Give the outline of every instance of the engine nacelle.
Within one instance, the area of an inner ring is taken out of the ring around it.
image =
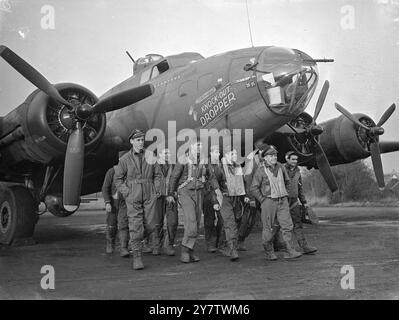
[[[55,216],[60,217],[66,217],[71,215],[77,210],[70,212],[72,211],[67,211],[63,206],[63,200],[61,195],[46,195],[44,202],[46,206],[47,210]]]
[[[343,115],[320,124],[324,131],[319,137],[319,141],[324,151],[328,158],[331,165],[343,164],[366,158],[370,156],[369,145],[370,142],[366,130],[356,125]],[[364,114],[357,113],[359,114],[353,114],[358,120],[368,126],[374,126],[375,124],[371,118]]]
[[[36,90],[29,96],[23,104],[4,117],[7,121],[3,122],[8,124],[8,128],[2,128],[0,143],[3,158],[1,163],[7,166],[11,164],[16,171],[23,171],[23,164],[26,162],[42,164],[47,164],[52,161],[64,159],[71,126],[71,119],[68,107],[60,104],[52,99],[42,91]],[[89,152],[95,148],[101,140],[105,132],[106,126],[106,119],[105,114],[95,114],[82,125],[84,133],[85,145],[85,151]],[[55,86],[62,96],[72,104],[83,103],[93,105],[99,100],[91,91],[79,85],[70,83],[56,84]]]

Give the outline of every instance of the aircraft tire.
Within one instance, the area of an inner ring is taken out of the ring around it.
[[[38,219],[38,216],[35,211],[36,205],[31,193],[25,188],[21,186],[12,186],[8,187],[4,186],[0,186],[0,244],[4,244],[8,245],[12,244],[15,239],[27,239],[32,237],[36,223]]]

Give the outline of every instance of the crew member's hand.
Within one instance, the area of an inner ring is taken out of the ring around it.
[[[109,213],[112,211],[112,207],[110,203],[106,203],[105,208],[106,212]]]
[[[213,208],[215,211],[219,211],[220,209],[220,205],[219,204],[215,204],[214,203]]]
[[[249,203],[250,201],[251,200],[247,197],[244,197],[244,203]]]
[[[167,203],[169,203],[170,204],[175,202],[175,200],[173,196],[168,196],[166,199]]]

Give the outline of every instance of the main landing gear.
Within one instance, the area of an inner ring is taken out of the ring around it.
[[[0,244],[11,245],[18,245],[22,244],[27,245],[35,243],[32,237],[33,235],[35,226],[38,220],[37,209],[37,204],[28,188],[19,185],[7,186],[0,182]]]

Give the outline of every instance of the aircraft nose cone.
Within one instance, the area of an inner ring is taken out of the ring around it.
[[[267,47],[262,52],[256,62],[256,66],[255,70],[257,78],[259,90],[268,108],[277,114],[284,115],[298,115],[305,109],[314,92],[318,77],[318,72],[316,63],[312,62],[310,56],[298,50],[294,49],[279,47]]]

